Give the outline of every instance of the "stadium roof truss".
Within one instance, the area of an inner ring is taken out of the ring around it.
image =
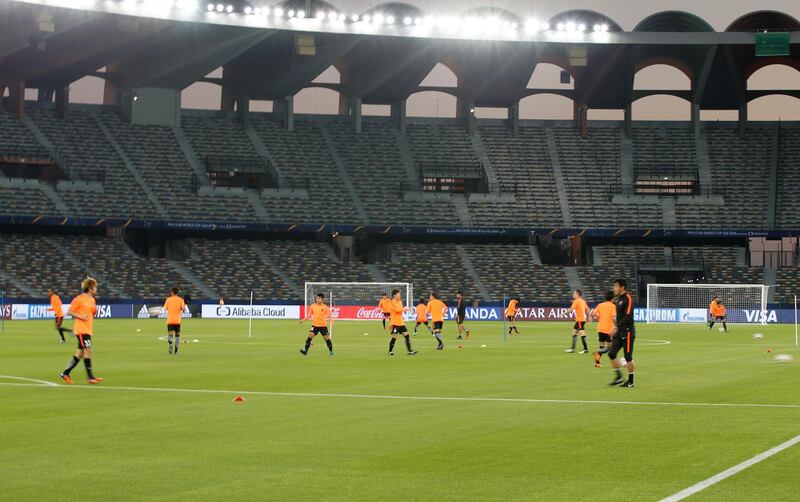
[[[0,86],[58,90],[89,74],[106,79],[107,86],[119,91],[148,87],[182,89],[203,80],[223,87],[223,105],[240,99],[283,100],[312,85],[328,87],[341,93],[342,99],[374,104],[397,104],[419,90],[441,90],[472,106],[512,107],[527,95],[554,91],[526,88],[537,63],[554,63],[574,77],[574,88],[555,91],[574,100],[576,107],[603,109],[627,109],[635,100],[651,94],[671,94],[688,99],[695,109],[742,109],[751,100],[767,94],[785,94],[800,97],[800,90],[747,90],[747,78],[766,64],[785,64],[800,70],[800,22],[788,15],[770,11],[753,12],[738,19],[724,32],[715,32],[707,22],[689,13],[671,11],[650,15],[628,33],[609,17],[584,9],[561,13],[528,30],[526,20],[511,12],[493,8],[475,9],[462,14],[468,20],[488,19],[506,28],[480,36],[436,25],[416,26],[429,17],[417,7],[399,3],[382,4],[360,15],[361,22],[326,22],[312,16],[311,12],[341,12],[333,5],[315,0],[294,0],[281,4],[282,13],[309,7],[308,19],[245,15],[241,9],[254,7],[250,3],[237,1],[233,13],[208,12],[204,1],[193,11],[176,8],[184,2],[124,0],[26,1],[0,0]],[[669,64],[683,71],[691,79],[691,90],[633,91],[633,77],[638,70],[653,64]],[[762,57],[755,56],[755,33],[759,31],[790,31],[790,56]],[[458,77],[457,88],[420,87],[420,83],[438,62],[444,62]],[[313,80],[332,64],[341,71],[340,84],[312,84]],[[403,19],[391,25],[362,22],[366,15]],[[212,70],[223,67],[222,78],[205,78]],[[301,51],[299,35],[309,47]],[[154,3],[162,7],[147,10]]]

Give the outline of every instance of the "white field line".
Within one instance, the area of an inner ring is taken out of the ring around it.
[[[56,383],[37,379],[5,375],[0,375],[0,380],[15,380],[24,382],[28,382],[28,385],[37,386],[48,386],[55,387],[60,386]],[[20,385],[6,382],[0,382],[6,385]]]
[[[800,434],[793,438],[751,458],[715,475],[704,480],[662,500],[661,502],[678,502],[722,481],[795,445],[800,443]]]
[[[243,395],[281,397],[339,398],[360,399],[460,402],[514,403],[533,404],[579,404],[602,405],[663,406],[688,407],[743,408],[761,408],[800,409],[800,404],[740,403],[708,403],[674,402],[607,400],[576,400],[488,397],[424,396],[379,395],[367,394],[335,393],[276,392],[268,391],[203,389],[149,387],[117,386],[101,385],[94,386],[72,385],[54,385],[61,389],[98,389],[141,392],[146,392]],[[35,387],[42,387],[45,382],[38,380],[33,381],[43,383],[20,383],[0,382],[0,386]],[[52,387],[51,382],[47,382],[48,388]]]

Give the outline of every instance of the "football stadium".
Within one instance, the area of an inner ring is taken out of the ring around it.
[[[374,2],[362,0],[0,0],[0,500],[654,500],[800,500],[800,374],[797,296],[800,292],[800,5],[795,1],[524,2],[517,0]]]

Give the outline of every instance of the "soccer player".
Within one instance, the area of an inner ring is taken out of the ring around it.
[[[512,336],[512,330],[514,330],[518,336],[520,334],[516,325],[516,317],[519,301],[518,297],[510,300],[507,306],[505,314],[509,324],[508,334]]]
[[[58,294],[56,293],[55,288],[50,288],[47,293],[50,300],[50,310],[54,312],[55,318],[55,326],[60,336],[60,343],[62,344],[66,343],[64,332],[72,332],[72,330],[62,326],[64,316],[63,313],[63,304]]]
[[[464,327],[464,323],[466,316],[466,300],[464,299],[462,291],[457,291],[456,296],[456,304],[457,314],[456,321],[458,330],[458,334],[457,339],[463,339],[462,334],[465,334],[467,338],[471,335],[470,331]]]
[[[97,281],[89,276],[81,282],[81,286],[83,293],[75,297],[72,301],[67,314],[75,318],[74,327],[74,333],[77,338],[77,349],[68,366],[59,376],[68,384],[74,383],[69,374],[83,358],[88,378],[88,383],[95,384],[102,382],[102,378],[94,376],[92,366],[92,348],[93,320],[96,313],[96,305]]]
[[[605,295],[605,301],[598,304],[592,313],[592,317],[598,322],[597,326],[599,343],[598,347],[598,351],[594,353],[595,367],[600,368],[602,367],[601,361],[602,355],[608,352],[612,332],[614,328],[614,321],[616,313],[616,307],[613,301],[615,295],[613,291],[608,291]]]
[[[718,299],[713,305],[711,321],[709,325],[709,334],[716,321],[717,322],[721,322],[723,326],[723,330],[727,333],[727,327],[725,318],[726,314],[726,309],[723,302]]]
[[[441,300],[439,300],[436,293],[431,292],[425,313],[430,314],[433,325],[433,334],[438,342],[437,350],[443,350],[444,346],[442,335],[443,324],[445,312],[447,307]]]
[[[620,278],[615,281],[613,289],[615,295],[614,302],[616,309],[615,326],[612,331],[612,340],[608,354],[615,372],[615,378],[609,385],[614,386],[633,387],[635,366],[633,359],[635,332],[633,312],[633,303],[631,295],[627,290],[627,284],[625,280]],[[623,380],[621,370],[622,363],[617,358],[619,351],[623,351],[624,358],[627,363],[628,377],[627,382]]]
[[[415,355],[418,353],[412,349],[410,338],[403,318],[403,314],[408,311],[408,307],[404,307],[399,290],[395,289],[391,294],[392,298],[390,308],[390,329],[391,337],[389,345],[389,356],[394,356],[394,347],[398,335],[404,336],[408,355]]]
[[[708,311],[709,320],[707,324],[709,333],[713,326],[714,322],[714,314],[719,297],[715,294],[711,299],[709,304]]]
[[[320,293],[316,295],[315,303],[310,306],[306,318],[300,321],[300,324],[311,317],[312,320],[311,328],[308,333],[304,348],[300,349],[300,354],[307,355],[313,340],[318,334],[323,336],[329,351],[329,355],[333,356],[334,352],[332,342],[326,321],[331,320],[331,312],[329,308],[324,302],[324,294]]]
[[[582,291],[577,289],[572,292],[573,301],[569,310],[574,312],[575,316],[575,321],[572,332],[572,339],[571,348],[564,351],[573,354],[576,348],[577,335],[580,335],[583,348],[580,352],[581,354],[588,353],[588,347],[586,339],[585,325],[589,311],[588,305],[582,297]]]
[[[415,309],[417,318],[414,330],[413,335],[416,336],[418,332],[418,327],[423,323],[428,330],[430,334],[434,334],[429,324],[427,313],[427,307],[424,298],[421,298],[418,304]]]
[[[179,288],[175,286],[171,288],[171,295],[165,301],[163,308],[167,313],[167,329],[168,335],[169,353],[173,355],[173,338],[174,340],[174,354],[177,355],[180,344],[180,339],[182,314],[186,306],[184,299],[178,296]]]
[[[386,330],[386,323],[387,319],[390,319],[391,304],[392,302],[386,293],[383,293],[379,302],[379,307],[382,313],[383,317],[382,323],[384,331]]]

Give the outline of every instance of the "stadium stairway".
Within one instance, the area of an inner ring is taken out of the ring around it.
[[[281,267],[279,267],[262,246],[256,246],[258,245],[252,247],[258,255],[259,259],[269,268],[290,288],[297,298],[303,298],[305,293],[304,290],[304,285],[298,284],[289,277]]]
[[[207,298],[218,298],[219,294],[208,286],[196,275],[187,267],[177,261],[169,261],[171,267],[191,283],[195,291],[200,291]]]
[[[631,138],[625,134],[624,129],[620,129],[620,150],[621,172],[622,192],[633,193],[634,177],[633,154],[633,143]]]
[[[353,201],[361,223],[369,225],[370,221],[360,196],[354,186],[333,141],[327,129],[324,124],[318,124],[319,130],[333,160],[343,186],[350,196]]]
[[[36,293],[31,287],[19,280],[13,275],[0,270],[0,279],[2,279],[2,284],[5,285],[11,284],[12,288],[27,295],[31,298],[41,297],[41,293]],[[5,290],[5,296],[8,297],[13,294],[13,290]]]
[[[456,245],[455,247],[457,252],[463,263],[464,269],[469,276],[473,281],[477,287],[481,297],[484,299],[492,298],[485,286],[483,285],[482,281],[469,256],[463,246],[464,245]]]
[[[133,177],[152,205],[158,212],[162,218],[168,218],[168,213],[153,192],[118,142],[112,133],[97,113],[92,112],[90,115],[109,144]]]
[[[65,246],[61,245],[60,240],[48,239],[44,239],[40,240],[51,247],[55,255],[59,255],[79,269],[87,271],[93,269],[88,263],[80,259],[75,255]],[[125,297],[124,291],[120,288],[107,276],[101,272],[93,271],[92,275],[104,288],[109,290],[117,297]]]
[[[253,127],[251,123],[248,121],[244,128],[245,133],[257,153],[262,157],[268,160],[275,170],[278,176],[278,187],[284,186],[285,180],[285,176],[282,171],[281,168],[267,147]]]
[[[379,282],[389,282],[384,274],[379,267],[373,264],[365,264],[365,266],[374,281]]]
[[[707,139],[705,127],[702,123],[697,132],[695,140],[696,144],[698,171],[698,180],[701,194],[706,195],[712,193],[712,181],[710,169],[710,163]]]
[[[566,186],[559,156],[553,128],[548,126],[545,131],[547,148],[551,159],[551,164],[559,199],[559,203],[564,221],[565,227],[572,227],[574,224],[568,199]]]
[[[171,129],[179,147],[183,154],[188,164],[192,169],[201,185],[210,185],[210,181],[207,173],[184,131],[181,127],[172,127]]]
[[[456,209],[456,213],[459,219],[461,226],[469,228],[473,226],[473,222],[467,202],[467,196],[459,194],[449,194],[451,200]]]
[[[37,215],[56,216],[69,215],[69,211],[67,206],[63,199],[57,194],[53,187],[44,182],[37,180],[17,178],[8,178],[4,176],[0,180],[0,189],[6,188],[12,192],[23,191],[29,193],[33,191],[40,192],[50,204],[44,203],[44,205],[41,197],[27,198],[30,196],[23,196],[21,203],[25,204],[26,209],[31,209],[22,214]],[[0,204],[0,212],[5,212],[2,202]],[[33,206],[34,200],[37,201],[38,207]],[[14,211],[6,213],[11,215]],[[35,214],[30,214],[32,210]]]
[[[486,174],[489,185],[489,189],[491,192],[493,188],[499,191],[499,182],[498,177],[493,167],[485,145],[480,134],[476,132],[469,136],[474,151]]]
[[[416,170],[410,147],[406,135],[401,133],[394,126],[391,129],[396,140],[402,163],[406,173],[406,177],[409,182],[409,189],[414,190],[421,190],[421,181]]]
[[[564,271],[570,290],[574,290],[579,289],[583,291],[584,287],[580,277],[576,268],[572,267],[565,267]]]

